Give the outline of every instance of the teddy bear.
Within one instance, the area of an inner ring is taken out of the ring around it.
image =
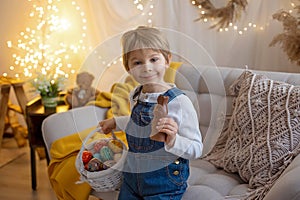
[[[68,90],[66,96],[66,103],[72,107],[70,108],[74,108],[83,106],[89,102],[90,101],[95,100],[100,91],[92,87],[92,83],[94,79],[93,75],[87,72],[82,72],[78,74],[77,73],[76,80],[77,87]]]

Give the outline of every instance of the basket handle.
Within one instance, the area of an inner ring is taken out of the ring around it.
[[[119,140],[116,136],[114,130],[112,130],[111,133],[113,139],[118,140]]]
[[[81,152],[85,149],[85,145],[90,138],[97,132],[100,132],[101,130],[101,128],[100,127],[96,127],[96,128],[92,130],[84,140],[83,143],[83,145],[81,145],[80,153],[81,155]]]
[[[97,126],[94,130],[91,131],[85,139],[84,138],[83,145],[81,147],[80,152],[82,152],[84,150],[85,146],[85,145],[90,138],[97,132],[104,134],[102,131],[101,127]],[[111,133],[113,139],[119,140],[116,136],[114,132],[114,130],[112,130]]]

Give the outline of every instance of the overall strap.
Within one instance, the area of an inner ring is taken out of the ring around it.
[[[174,87],[164,93],[163,96],[168,96],[169,98],[168,104],[170,102],[176,97],[182,94],[184,94],[184,92],[176,87]]]
[[[143,88],[143,86],[141,85],[139,86],[135,89],[135,90],[133,94],[133,100],[136,101],[137,101],[138,98]]]

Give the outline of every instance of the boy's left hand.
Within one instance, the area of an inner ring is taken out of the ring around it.
[[[165,118],[160,118],[157,124],[156,129],[166,134],[166,138],[165,142],[168,146],[172,147],[174,145],[176,137],[176,135],[178,131],[178,126],[176,122],[171,118],[167,117],[163,117]]]

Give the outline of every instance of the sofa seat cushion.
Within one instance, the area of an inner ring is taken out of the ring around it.
[[[244,183],[237,174],[228,173],[223,170],[217,168],[209,162],[202,159],[199,159],[191,161],[190,166],[191,166],[190,171],[190,176],[188,180],[188,184],[189,186],[186,193],[184,194],[183,199],[189,200],[192,199],[199,199],[199,198],[207,200],[214,199],[224,199],[224,197],[231,199],[239,199],[245,196],[248,188],[248,184]]]

